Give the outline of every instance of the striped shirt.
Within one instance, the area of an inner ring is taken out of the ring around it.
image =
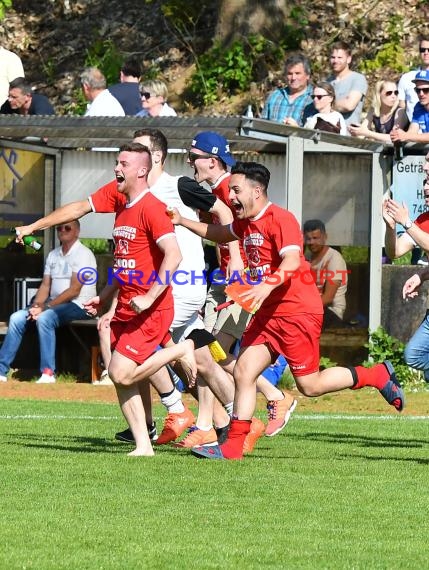
[[[304,92],[292,101],[289,100],[289,87],[276,89],[268,98],[264,106],[262,113],[262,118],[279,122],[283,122],[285,118],[292,118],[297,122],[299,126],[303,126],[304,122],[304,111],[307,106],[312,104],[312,100],[311,96],[313,91],[313,87],[309,85]]]

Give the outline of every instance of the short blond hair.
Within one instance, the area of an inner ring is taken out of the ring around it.
[[[168,92],[167,85],[161,80],[148,80],[140,83],[140,92],[146,92],[151,94],[149,95],[162,96],[165,102],[168,96]]]

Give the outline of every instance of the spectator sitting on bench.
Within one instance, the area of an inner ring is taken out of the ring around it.
[[[83,304],[96,295],[96,284],[84,284],[85,275],[81,270],[85,269],[88,278],[93,279],[96,274],[96,261],[93,253],[79,241],[80,223],[75,220],[57,227],[58,237],[61,245],[50,252],[46,261],[42,282],[30,306],[14,313],[10,316],[8,331],[0,350],[0,382],[6,382],[9,369],[21,344],[22,338],[27,327],[35,325],[38,333],[40,349],[40,365],[41,375],[36,383],[55,383],[55,360],[56,340],[55,329],[73,320],[91,319],[83,308]]]
[[[313,219],[305,222],[303,227],[304,241],[309,254],[307,258],[315,275],[316,284],[321,295],[324,308],[324,316],[322,329],[340,327],[344,326],[343,316],[346,308],[347,274],[347,268],[346,263],[340,252],[326,245],[327,237],[326,229],[324,224],[321,220]]]

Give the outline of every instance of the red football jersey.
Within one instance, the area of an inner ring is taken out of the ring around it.
[[[175,236],[173,225],[165,210],[165,205],[150,193],[149,189],[143,192],[131,202],[127,203],[125,196],[117,192],[115,181],[101,188],[89,198],[92,207],[95,212],[106,213],[116,212],[113,236],[115,242],[114,267],[108,281],[116,278],[120,288],[118,299],[118,304],[115,314],[118,319],[125,320],[136,314],[129,306],[129,302],[134,296],[145,294],[157,278],[164,255],[157,245],[162,239],[168,236]],[[154,302],[153,307],[159,309],[169,308],[173,306],[173,299],[170,285]]]
[[[235,220],[232,225],[232,231],[242,241],[244,250],[248,261],[250,279],[257,281],[264,280],[278,269],[282,261],[282,256],[288,249],[299,250],[301,263],[299,270],[289,279],[272,291],[260,308],[259,312],[267,313],[267,318],[279,314],[285,315],[303,313],[323,314],[323,305],[308,264],[303,255],[303,238],[298,222],[291,212],[271,203],[269,203],[256,217],[243,220]]]

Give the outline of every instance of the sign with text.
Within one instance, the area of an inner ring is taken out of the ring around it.
[[[423,186],[424,176],[423,165],[425,161],[425,155],[419,156],[407,156],[398,162],[394,162],[393,168],[392,185],[392,194],[394,199],[399,202],[404,202],[408,208],[410,217],[413,221],[421,214],[428,210],[424,203],[423,192]]]

